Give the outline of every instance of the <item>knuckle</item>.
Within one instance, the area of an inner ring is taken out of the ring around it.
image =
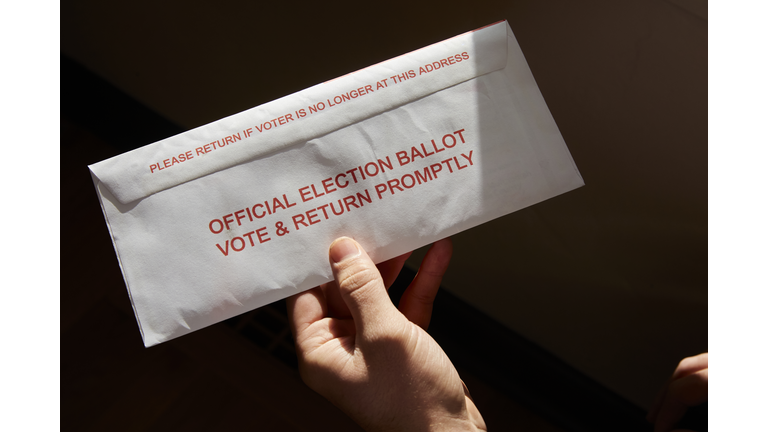
[[[377,268],[364,265],[356,264],[343,270],[339,276],[339,286],[341,290],[349,294],[352,294],[358,291],[364,291],[368,289],[377,282],[380,277]]]

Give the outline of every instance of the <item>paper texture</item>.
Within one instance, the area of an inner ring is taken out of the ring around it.
[[[90,166],[145,345],[151,346],[332,280],[326,249],[335,238],[344,235],[356,238],[375,261],[379,262],[581,186],[583,182],[507,23],[501,22],[441,42],[184,133]]]

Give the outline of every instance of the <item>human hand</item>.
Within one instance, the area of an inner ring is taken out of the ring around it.
[[[683,432],[683,429],[673,429],[678,422],[682,419],[689,408],[706,402],[708,397],[708,352],[692,357],[685,358],[681,361],[671,377],[658,396],[647,417],[648,421],[654,424],[654,432],[665,432],[670,431]]]
[[[451,256],[452,247],[449,239],[436,242],[429,250],[415,279],[404,293],[397,310],[386,293],[410,253],[395,258],[376,267],[363,249],[352,239],[341,237],[330,246],[329,255],[335,281],[288,298],[288,314],[296,344],[301,376],[307,385],[333,403],[368,431],[393,430],[403,431],[452,430],[486,430],[485,423],[471,399],[465,395],[464,386],[454,366],[440,347],[425,331],[430,321],[433,301]]]

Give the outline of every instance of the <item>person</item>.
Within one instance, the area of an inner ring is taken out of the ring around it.
[[[451,239],[441,240],[433,244],[427,253],[414,280],[404,292],[397,309],[386,292],[399,274],[410,252],[376,266],[356,240],[342,236],[329,247],[329,259],[335,280],[316,288],[290,297],[287,302],[290,326],[295,339],[301,377],[308,386],[338,407],[367,431],[472,431],[487,430],[485,422],[453,364],[434,339],[426,332],[431,318],[432,304],[450,260],[452,251]],[[677,369],[648,419],[656,423],[655,432],[668,431],[685,412],[685,407],[700,400],[700,387],[694,386],[692,376],[702,377],[702,365],[706,368],[706,358],[686,361]],[[704,369],[704,396],[706,400],[706,369]],[[689,390],[698,390],[697,397],[689,396]]]

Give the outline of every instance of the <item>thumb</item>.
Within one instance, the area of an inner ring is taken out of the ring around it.
[[[391,302],[384,285],[383,280],[376,266],[367,254],[357,242],[347,237],[341,237],[332,243],[329,250],[329,257],[334,276],[338,284],[341,296],[348,308],[354,320],[358,336],[367,339],[386,333],[390,325],[403,317]]]

